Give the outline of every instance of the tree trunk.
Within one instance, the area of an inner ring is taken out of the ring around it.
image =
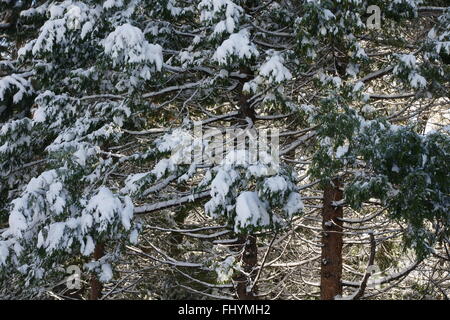
[[[338,295],[342,295],[342,284],[341,280],[342,274],[342,249],[343,245],[342,226],[342,222],[338,218],[343,218],[343,210],[342,206],[333,206],[333,201],[339,201],[343,199],[343,193],[340,189],[341,184],[337,178],[324,189],[324,195],[322,217],[322,240],[321,263],[321,279],[320,288],[322,300],[332,300]]]
[[[242,266],[245,273],[249,274],[249,276],[242,273],[235,277],[234,279],[236,283],[236,293],[239,300],[257,300],[257,286],[253,285],[250,290],[250,288],[254,281],[257,273],[256,269],[257,263],[257,247],[256,236],[252,235],[248,235],[244,236],[239,236],[238,242],[241,249],[243,245]]]
[[[99,280],[96,275],[92,275],[91,280],[91,284],[90,295],[89,299],[92,300],[97,300],[101,297],[102,293],[103,285]],[[95,247],[93,255],[94,260],[99,260],[104,254],[104,244],[102,243],[97,243]]]

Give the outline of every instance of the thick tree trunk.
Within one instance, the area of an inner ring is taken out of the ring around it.
[[[97,300],[101,297],[102,293],[103,285],[95,275],[92,275],[91,280],[90,296],[89,297],[90,300]],[[93,256],[94,260],[99,260],[104,254],[104,244],[102,243],[98,243],[95,247]]]
[[[241,249],[243,245],[242,266],[245,273],[249,274],[249,276],[241,273],[234,278],[234,280],[236,283],[236,293],[239,300],[257,300],[257,286],[253,285],[250,289],[250,287],[255,279],[257,273],[256,269],[257,263],[257,247],[256,236],[252,235],[245,236],[240,236],[238,242]]]
[[[338,179],[334,179],[332,183],[325,188],[324,195],[322,217],[322,240],[321,263],[321,279],[320,288],[322,300],[332,300],[338,295],[342,295],[342,284],[341,280],[342,274],[342,249],[343,245],[342,226],[342,222],[338,218],[343,218],[343,211],[342,206],[333,206],[333,202],[342,200],[344,194],[340,189],[340,183]]]

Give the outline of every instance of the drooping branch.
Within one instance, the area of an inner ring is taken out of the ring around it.
[[[373,270],[371,270],[374,264],[375,257],[376,251],[376,242],[374,236],[372,232],[369,233],[370,241],[370,255],[368,264],[364,278],[363,278],[359,287],[355,292],[355,293],[351,295],[350,299],[353,300],[357,300],[361,298],[364,294],[365,290],[367,286],[367,283],[371,275]]]
[[[181,197],[177,199],[168,200],[136,207],[135,206],[134,213],[138,215],[150,213],[156,211],[180,205],[202,199],[210,197],[210,191],[203,191],[203,192]]]

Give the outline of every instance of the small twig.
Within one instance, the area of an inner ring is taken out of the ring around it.
[[[361,298],[364,294],[365,290],[367,286],[367,283],[371,275],[371,267],[373,266],[376,252],[376,244],[373,232],[370,232],[369,235],[371,248],[369,260],[367,269],[363,279],[359,287],[356,292],[352,295],[351,300],[357,300]]]
[[[261,266],[260,267],[251,287],[250,292],[253,292],[253,289],[259,279],[266,261],[268,254],[277,236],[277,232],[275,232],[275,234],[268,247],[264,255]]]

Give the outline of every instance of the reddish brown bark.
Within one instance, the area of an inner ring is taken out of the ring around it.
[[[257,287],[255,284],[250,291],[246,291],[251,285],[255,279],[257,273],[256,269],[257,263],[257,247],[256,236],[252,235],[248,235],[239,237],[238,244],[239,242],[241,249],[244,245],[242,259],[242,267],[245,272],[251,276],[247,276],[242,273],[238,274],[234,279],[236,283],[236,293],[239,300],[257,300]]]
[[[90,283],[91,284],[89,300],[97,300],[101,297],[102,293],[103,285],[99,280],[96,275],[92,275]],[[94,260],[98,260],[102,257],[104,256],[104,244],[102,243],[98,243],[95,247],[93,255]]]
[[[321,263],[321,277],[320,288],[322,300],[332,300],[338,295],[342,295],[342,249],[343,245],[342,228],[342,221],[337,218],[343,218],[343,210],[342,206],[333,206],[333,202],[342,200],[344,194],[340,189],[341,183],[336,179],[324,189],[324,196],[322,214],[322,240]]]

